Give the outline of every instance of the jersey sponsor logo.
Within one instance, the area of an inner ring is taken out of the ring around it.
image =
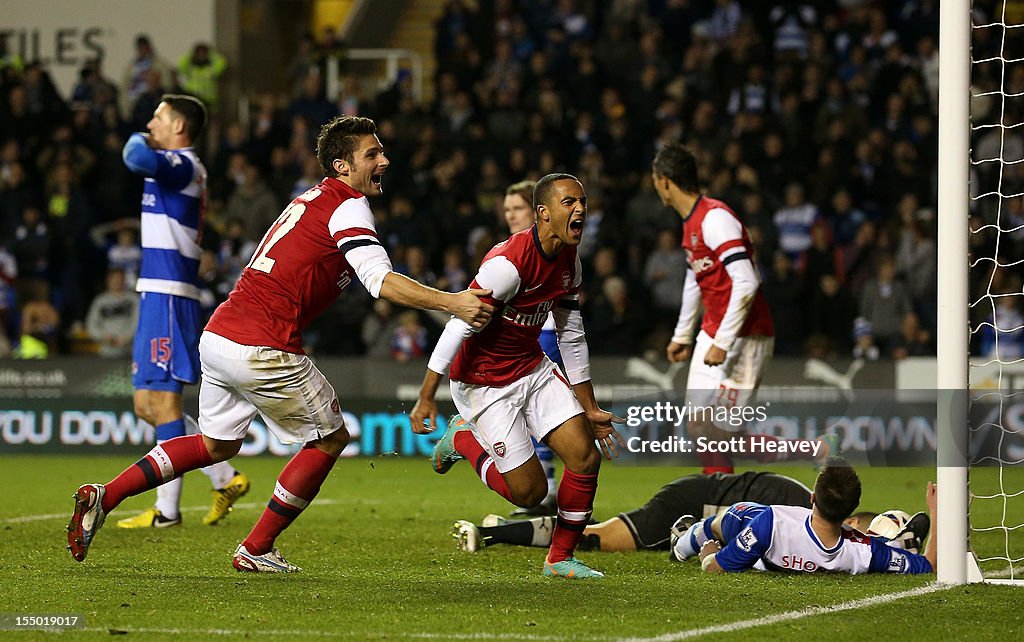
[[[687,261],[693,271],[698,274],[714,267],[715,261],[709,256],[695,258],[691,250],[686,249]]]
[[[752,548],[758,541],[756,536],[751,527],[747,527],[737,536],[736,541],[738,546],[745,551],[750,552]]]
[[[524,326],[534,326],[543,325],[547,318],[548,314],[553,306],[553,301],[550,300],[539,303],[534,312],[522,312],[507,305],[502,314],[503,318],[517,325]]]
[[[496,442],[493,447],[494,453],[499,457],[504,457],[506,453],[506,444],[503,442]]]
[[[817,568],[817,564],[813,561],[797,555],[784,555],[782,558],[782,563],[781,565],[783,568],[797,570],[807,572],[814,572]]]
[[[344,290],[352,283],[352,279],[349,270],[346,270],[341,273],[337,282],[337,286],[338,286],[340,290]]]

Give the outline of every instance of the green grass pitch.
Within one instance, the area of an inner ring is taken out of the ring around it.
[[[151,504],[152,494],[130,499],[113,513],[81,565],[66,553],[64,527],[72,507],[71,495],[80,482],[108,480],[132,460],[121,456],[7,456],[0,466],[0,615],[77,614],[84,616],[84,628],[62,631],[59,639],[184,639],[520,640],[715,639],[863,640],[881,635],[894,640],[1015,639],[1024,628],[1024,588],[972,585],[848,608],[850,602],[929,586],[934,577],[757,574],[705,576],[696,563],[670,564],[663,553],[583,553],[580,558],[609,574],[604,581],[578,582],[541,577],[543,549],[496,546],[473,555],[456,551],[448,531],[454,518],[477,520],[488,512],[506,513],[510,507],[483,487],[467,465],[459,464],[445,477],[433,474],[426,459],[365,458],[340,461],[315,502],[278,541],[279,548],[304,572],[286,576],[240,574],[230,566],[230,553],[247,533],[268,498],[284,459],[268,458],[239,459],[237,465],[253,478],[253,490],[221,525],[206,528],[200,520],[208,501],[208,482],[201,473],[191,473],[184,482],[185,525],[167,530],[120,530],[113,522]],[[693,470],[607,465],[602,472],[594,516],[603,519],[642,504],[661,484]],[[861,470],[865,489],[862,508],[923,510],[924,484],[935,471],[895,468]],[[987,502],[974,508],[989,522],[1000,523],[1004,502]],[[976,545],[1002,551],[1005,532],[979,534]],[[4,630],[0,639],[52,639],[49,632]],[[814,472],[806,465],[776,468],[811,485]],[[1024,477],[1019,469],[1003,473],[1005,489],[1019,491]],[[1008,504],[1008,522],[1024,523],[1021,497]],[[793,611],[843,604],[846,610],[793,615]],[[1000,481],[994,470],[976,474],[994,488]],[[1022,554],[1023,529],[1010,546]]]

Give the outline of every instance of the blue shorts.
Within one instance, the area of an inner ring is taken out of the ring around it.
[[[731,542],[750,522],[768,508],[766,505],[760,504],[753,502],[743,502],[734,504],[728,508],[721,521],[721,530],[723,539],[725,543]]]
[[[134,340],[132,372],[134,388],[181,393],[185,383],[194,384],[198,382],[200,374],[198,343],[202,328],[200,306],[198,301],[188,298],[159,293],[143,292],[140,299],[139,320]]]

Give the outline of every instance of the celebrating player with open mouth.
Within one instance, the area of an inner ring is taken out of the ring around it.
[[[76,561],[82,562],[107,514],[125,499],[168,482],[190,470],[226,460],[237,454],[257,411],[280,442],[304,444],[280,473],[272,498],[254,528],[233,554],[232,565],[242,572],[294,572],[301,569],[287,561],[274,545],[278,536],[310,505],[350,439],[334,389],[302,349],[302,332],[356,277],[373,296],[411,307],[442,310],[463,319],[469,327],[484,327],[493,307],[477,298],[491,294],[487,289],[445,294],[392,271],[391,260],[377,237],[374,218],[366,197],[381,194],[381,178],[389,165],[372,119],[343,115],[324,125],[317,140],[317,157],[327,178],[292,201],[266,234],[229,297],[215,312],[200,340],[202,383],[200,391],[200,435],[182,436],[163,442],[107,484],[83,484],[75,494],[75,510],[67,528],[68,548]]]
[[[411,427],[418,434],[435,430],[437,410],[433,399],[444,373],[450,369],[452,397],[465,421],[452,421],[435,449],[434,469],[443,474],[459,459],[468,459],[487,486],[514,504],[525,507],[539,504],[546,495],[546,477],[532,445],[531,436],[547,444],[563,461],[565,470],[557,491],[557,519],[543,574],[571,578],[600,578],[604,575],[572,557],[592,510],[601,458],[595,439],[610,459],[624,443],[611,424],[624,421],[598,407],[590,379],[589,353],[579,310],[581,267],[577,253],[586,214],[586,197],[582,184],[569,174],[550,174],[537,181],[533,200],[538,223],[495,246],[485,257],[471,286],[491,289],[498,312],[490,325],[477,332],[460,320],[451,319],[432,354],[418,400],[410,415]],[[543,353],[537,339],[552,308],[567,379]]]

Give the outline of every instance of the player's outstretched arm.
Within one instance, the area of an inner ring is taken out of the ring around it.
[[[410,415],[410,426],[413,432],[419,434],[424,434],[432,432],[436,429],[437,408],[434,399],[443,375],[428,368],[423,381],[418,399]]]
[[[393,303],[413,308],[439,310],[452,314],[477,329],[484,327],[489,321],[494,310],[493,306],[481,300],[480,297],[490,296],[492,292],[486,289],[473,289],[455,293],[449,293],[425,286],[412,279],[395,272],[390,272],[385,276],[379,295]]]

